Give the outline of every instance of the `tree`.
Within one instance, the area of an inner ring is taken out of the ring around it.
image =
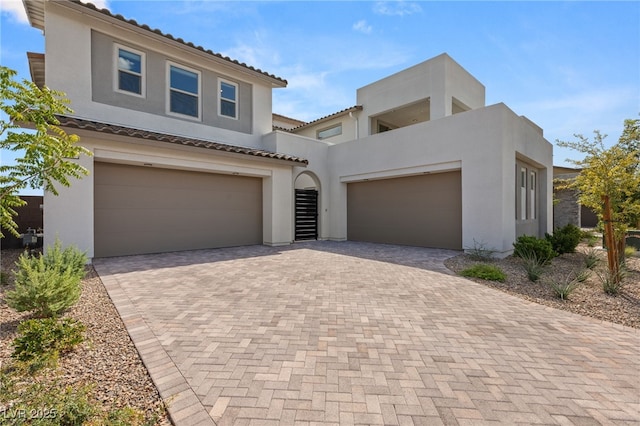
[[[72,112],[63,93],[45,87],[39,88],[33,83],[25,80],[21,82],[15,81],[16,71],[5,67],[0,67],[0,109],[4,115],[0,119],[0,135],[4,136],[0,143],[0,149],[5,150],[25,152],[13,165],[0,164],[0,228],[4,228],[15,235],[19,235],[14,218],[17,214],[15,208],[26,204],[17,194],[25,188],[42,189],[58,196],[55,184],[70,186],[70,177],[80,178],[88,174],[87,170],[73,160],[82,155],[91,155],[90,151],[78,145],[79,136],[66,134],[60,127],[56,115],[68,114]],[[26,132],[21,128],[26,125],[33,128],[36,132]],[[0,238],[4,236],[0,230]]]
[[[603,141],[607,137],[596,130],[592,141],[581,135],[573,135],[579,140],[571,142],[557,141],[558,146],[570,148],[586,154],[584,160],[568,160],[583,170],[574,180],[565,183],[564,187],[578,190],[580,203],[594,210],[604,226],[605,241],[607,246],[609,274],[616,284],[621,281],[621,261],[624,255],[624,242],[628,227],[640,214],[640,202],[635,198],[640,187],[640,152],[637,145],[633,143],[633,128],[638,129],[638,120],[626,120],[625,131],[617,144],[605,150]]]

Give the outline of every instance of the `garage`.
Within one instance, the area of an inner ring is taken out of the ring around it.
[[[262,182],[259,178],[97,162],[94,169],[94,248],[96,257],[103,257],[258,244],[262,244]]]
[[[347,183],[347,236],[348,240],[415,246],[454,249],[462,249],[462,216],[461,171],[454,171],[413,176]]]

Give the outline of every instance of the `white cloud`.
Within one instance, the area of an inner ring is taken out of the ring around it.
[[[361,20],[353,24],[353,30],[366,34],[371,34],[372,30],[373,29],[371,25],[368,25],[366,20]]]
[[[393,16],[403,16],[421,12],[422,10],[421,6],[417,3],[413,2],[406,2],[403,0],[397,0],[395,1],[382,1],[376,2],[373,9],[375,13],[382,15]]]
[[[14,20],[20,23],[28,24],[28,20],[27,16],[22,0],[2,0],[0,3],[0,10],[3,15],[8,15]]]

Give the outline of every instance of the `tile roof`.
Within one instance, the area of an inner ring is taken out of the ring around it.
[[[355,106],[351,107],[326,116],[320,118],[303,124],[290,130],[292,132],[296,132],[296,131],[321,122],[346,114],[350,112],[360,111],[364,108],[360,105]]]
[[[201,46],[186,41],[181,38],[177,38],[170,34],[167,34],[158,29],[153,29],[145,24],[140,24],[136,21],[132,19],[127,19],[119,14],[113,14],[107,9],[101,9],[91,3],[84,3],[78,0],[69,0],[70,3],[82,6],[89,9],[96,11],[104,15],[132,25],[139,28],[164,37],[168,39],[197,50],[203,52],[234,65],[239,66],[256,73],[274,80],[284,87],[287,85],[287,80],[281,78],[262,70],[214,52]],[[41,1],[26,1],[26,8],[31,24],[35,26],[33,21],[38,22],[37,20],[42,14],[41,21],[44,22],[44,6]],[[63,2],[58,3],[63,5]]]
[[[308,165],[308,160],[304,158],[252,148],[242,147],[197,139],[154,132],[117,125],[109,124],[72,117],[66,116],[56,116],[60,123],[59,125],[63,127],[87,130],[154,141],[163,142],[200,148],[259,157],[293,162]]]

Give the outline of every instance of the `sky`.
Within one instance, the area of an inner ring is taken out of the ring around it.
[[[446,52],[486,87],[486,106],[503,102],[517,114],[526,116],[544,129],[545,138],[550,142],[575,140],[574,133],[591,137],[596,129],[610,136],[604,141],[608,147],[619,139],[625,118],[638,118],[640,111],[640,2],[473,1],[250,1],[176,0],[158,1],[100,0],[93,3],[110,11],[268,72],[289,81],[287,88],[274,90],[273,112],[306,121],[310,121],[355,105],[357,88]],[[29,26],[20,0],[0,0],[0,63],[18,71],[20,78],[30,79],[26,51],[44,52],[44,38],[40,31]],[[554,165],[568,165],[566,158],[581,159],[583,154],[554,146]]]

